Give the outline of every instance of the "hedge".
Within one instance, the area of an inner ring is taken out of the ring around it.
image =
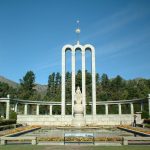
[[[144,119],[144,123],[146,124],[150,124],[150,119]]]
[[[12,120],[0,120],[0,126],[13,124],[16,124],[16,120],[10,119]]]

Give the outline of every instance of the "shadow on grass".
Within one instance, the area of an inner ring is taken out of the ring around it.
[[[10,145],[0,146],[0,150],[149,150],[150,148],[150,146],[76,146],[74,145],[60,146],[61,145],[57,146],[49,145],[45,146],[37,145],[34,146],[30,145],[19,145],[15,144],[17,145]]]

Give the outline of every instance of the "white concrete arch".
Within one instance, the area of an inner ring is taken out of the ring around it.
[[[76,51],[78,49],[82,51],[84,50],[84,47],[82,45],[76,44],[78,45],[74,45],[74,50]]]
[[[75,49],[73,46],[72,55],[72,115],[75,115],[73,114],[74,110],[73,112],[74,105],[74,101],[75,91],[76,90],[75,87],[75,79],[76,81],[75,74],[75,69],[76,71],[75,66],[75,60],[76,62],[75,58],[76,60],[75,55]]]
[[[86,87],[85,89],[86,84],[85,79],[86,79],[85,74],[85,51],[86,49],[90,49],[92,54],[92,105],[92,114],[95,115],[96,115],[96,83],[95,78],[96,80],[95,69],[95,50],[93,46],[89,44],[87,44],[83,46],[78,43],[77,44],[73,46],[68,44],[69,45],[65,45],[62,49],[62,109],[61,113],[63,117],[65,114],[65,71],[66,73],[65,66],[66,65],[65,62],[66,61],[65,54],[67,49],[70,49],[72,53],[72,116],[73,114],[74,103],[75,89],[76,91],[75,82],[75,57],[76,49],[77,49],[81,50],[82,58],[82,98],[84,110],[84,117],[86,114]]]
[[[67,49],[70,49],[72,51],[73,50],[73,46],[69,44],[65,45],[64,45],[62,49],[62,53],[66,52]]]
[[[75,45],[74,46],[75,53],[78,48],[81,52],[82,62],[82,98],[84,110],[84,116],[86,112],[85,94],[85,55],[84,46],[83,46],[79,44]],[[74,105],[73,103],[72,108],[73,110]]]
[[[88,44],[84,45],[84,50],[85,52],[87,48],[88,49],[90,50],[92,54],[92,59],[91,57],[92,61],[91,59],[92,65],[92,114],[95,115],[96,115],[96,74],[95,59],[95,50],[94,46],[91,45],[91,44]]]
[[[94,46],[90,44],[86,44],[85,46],[84,44],[84,51],[88,50],[87,49],[91,51],[92,55],[91,53],[92,57],[92,61],[91,59],[92,65],[92,113],[95,117],[96,113],[96,71],[95,67],[96,69],[95,64],[95,50]]]
[[[62,101],[61,113],[64,117],[65,113],[65,80],[66,66],[66,50],[69,49],[72,51],[73,51],[73,46],[68,44],[66,45],[62,48],[62,87],[61,100],[62,98],[61,102]]]
[[[85,46],[84,44],[84,49],[86,52],[86,49],[90,49],[92,53],[94,51],[95,53],[95,49],[94,46],[90,44],[86,44]]]

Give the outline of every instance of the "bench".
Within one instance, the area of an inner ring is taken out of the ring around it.
[[[69,144],[74,143],[78,143],[78,144],[82,143],[86,144],[84,143],[89,143],[94,144],[95,143],[94,134],[92,133],[65,133],[64,136],[64,145],[67,143],[71,143]],[[83,140],[80,140],[81,137]],[[87,139],[89,140],[86,140]]]
[[[150,141],[150,137],[123,137],[123,145],[128,145],[128,141],[140,141],[138,142],[143,141]]]
[[[4,136],[2,137],[1,138],[1,145],[6,145],[7,143],[7,141],[17,141],[26,140],[30,140],[32,145],[36,145],[37,143],[37,137],[30,137],[26,136],[22,137],[10,137]]]

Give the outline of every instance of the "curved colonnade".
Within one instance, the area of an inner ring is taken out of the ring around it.
[[[0,114],[2,117],[4,113],[7,120],[8,118],[9,120],[9,116],[10,110],[14,110],[15,112],[19,113],[18,105],[22,105],[23,107],[23,112],[25,112],[21,115],[31,115],[28,110],[29,109],[29,105],[34,105],[36,107],[36,111],[35,115],[40,115],[39,110],[40,110],[40,106],[48,106],[49,108],[49,113],[48,115],[56,115],[52,113],[53,111],[53,107],[56,106],[61,106],[61,102],[54,102],[40,101],[22,100],[16,99],[4,98],[0,98]],[[134,108],[134,104],[140,104],[141,106],[141,107],[139,111],[140,112],[144,111],[143,110],[143,105],[144,103],[148,103],[149,114],[150,116],[150,94],[149,94],[147,99],[140,99],[126,100],[108,101],[99,101],[96,103],[96,107],[101,105],[105,106],[105,115],[109,115],[109,105],[118,105],[118,109],[119,115],[122,115],[122,105],[125,104],[129,104],[130,106],[130,111],[132,115],[135,113]],[[66,103],[66,105],[73,105],[70,103]],[[92,106],[92,103],[90,103],[88,104]],[[97,114],[95,115],[100,115],[98,114]],[[5,103],[5,108],[4,106]],[[48,114],[44,114],[46,115]],[[62,116],[61,114],[60,116]]]

